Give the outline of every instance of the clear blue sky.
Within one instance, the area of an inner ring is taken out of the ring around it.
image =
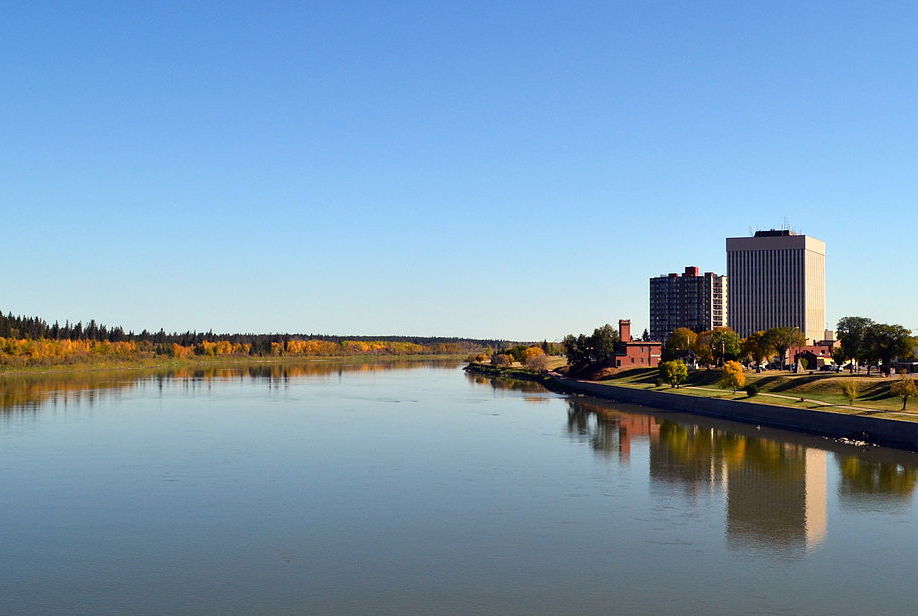
[[[856,313],[918,329],[914,257],[918,224],[918,5],[912,2],[639,2],[118,3],[5,3],[0,24],[0,183],[4,270],[0,309],[63,320],[99,320],[133,329],[273,331],[555,339],[629,316],[639,331],[648,324],[648,277],[692,265],[724,273],[724,238],[784,223],[827,242],[828,319]]]

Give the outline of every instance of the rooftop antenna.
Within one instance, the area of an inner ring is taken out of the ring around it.
[[[784,218],[782,230],[784,230],[789,231],[790,229],[788,219],[786,216]]]

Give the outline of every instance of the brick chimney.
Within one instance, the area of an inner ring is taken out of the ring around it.
[[[631,329],[631,321],[626,319],[619,319],[619,333],[620,341],[625,342],[632,342]]]

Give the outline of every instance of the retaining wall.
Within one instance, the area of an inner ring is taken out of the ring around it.
[[[659,392],[609,385],[602,385],[553,376],[550,385],[553,389],[584,394],[591,396],[675,411],[693,413],[736,421],[778,428],[796,430],[836,438],[849,438],[918,452],[918,422],[899,421],[753,403]]]

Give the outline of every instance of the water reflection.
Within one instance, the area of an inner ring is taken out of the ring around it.
[[[812,548],[824,541],[827,530],[827,475],[826,452],[774,441],[746,438],[743,460],[725,466],[727,503],[727,537],[743,547],[753,543],[763,547],[802,547]]]
[[[882,462],[860,458],[856,456],[835,456],[840,471],[841,479],[838,492],[842,504],[854,508],[870,508],[891,504],[902,505],[909,504],[918,478],[918,470],[896,463]]]
[[[467,379],[474,384],[491,386],[494,390],[514,391],[526,393],[534,393],[547,394],[548,392],[543,386],[537,383],[530,381],[508,378],[494,378],[469,372],[465,372]],[[541,401],[549,398],[546,396],[530,396],[523,398],[529,401]]]
[[[740,548],[754,547],[782,550],[797,548],[812,549],[825,541],[829,522],[829,455],[834,456],[840,472],[838,492],[842,506],[888,510],[910,504],[918,477],[918,455],[884,448],[856,449],[824,439],[680,414],[653,415],[634,407],[585,398],[573,398],[568,401],[567,431],[589,444],[600,456],[629,462],[635,443],[646,443],[649,474],[654,485],[678,489],[691,501],[701,494],[722,494],[725,504],[725,532],[729,545]]]
[[[658,436],[660,425],[651,415],[642,415],[620,412],[588,399],[573,399],[568,401],[569,405],[567,423],[568,431],[586,441],[598,453],[608,457],[615,456],[622,462],[629,462],[633,439],[648,440],[653,436],[655,441]]]
[[[586,444],[601,458],[628,465],[639,451],[638,459],[646,459],[652,488],[664,488],[661,494],[678,493],[692,505],[701,494],[724,499],[724,532],[729,547],[776,550],[788,555],[817,547],[826,540],[830,519],[830,482],[836,482],[840,507],[890,511],[911,505],[918,477],[918,454],[883,448],[855,448],[827,439],[677,413],[650,413],[648,409],[583,397],[568,398],[566,430],[570,436]],[[469,375],[471,381],[491,387],[525,392],[527,400],[544,389],[535,384]],[[837,473],[832,473],[829,458],[834,458]]]
[[[313,361],[301,363],[256,363],[232,366],[186,367],[167,369],[131,369],[94,371],[90,370],[13,374],[0,376],[0,414],[16,411],[34,411],[43,405],[94,404],[103,399],[120,397],[125,391],[151,384],[161,389],[167,382],[178,382],[189,388],[209,387],[216,380],[234,379],[263,381],[270,386],[278,386],[295,378],[308,377],[340,377],[345,373],[378,371],[396,369],[415,369],[434,366],[441,368],[456,368],[461,364],[452,360],[400,360],[396,359],[367,362],[339,361]]]

